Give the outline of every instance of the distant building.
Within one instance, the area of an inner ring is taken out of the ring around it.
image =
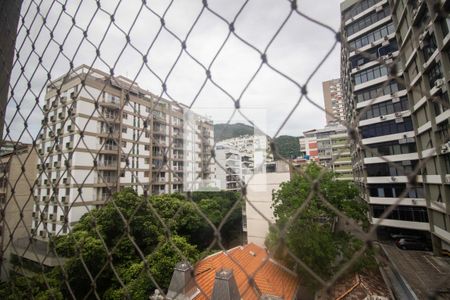
[[[23,143],[15,141],[2,141],[0,145],[0,156],[6,154],[14,152],[14,150],[24,145]]]
[[[300,144],[301,150],[304,154],[303,158],[309,161],[315,161],[339,174],[339,180],[353,180],[350,151],[350,147],[348,143],[348,136],[346,127],[336,123],[332,123],[321,129],[315,129],[304,132],[302,137],[300,137]]]
[[[34,199],[33,194],[34,184],[37,174],[36,163],[37,165],[37,154],[31,145],[21,144],[11,151],[0,156],[0,245],[2,261],[1,262],[1,278],[4,279],[8,277],[8,272],[14,265],[11,259],[11,254],[17,253],[12,250],[18,250],[24,248],[29,247],[29,242],[31,223],[33,211]],[[28,243],[24,244],[23,239]],[[13,240],[10,239],[13,234]]]
[[[318,149],[316,133],[315,129],[303,132],[303,136],[299,137],[300,151],[303,155],[303,157],[307,160],[313,161],[317,161],[319,160]]]
[[[242,170],[242,163],[241,152],[235,147],[227,143],[221,142],[216,144],[215,151],[215,162],[216,160],[215,174],[217,185],[221,190],[237,191],[241,189],[241,184],[243,183]]]
[[[130,187],[140,194],[159,194],[195,190],[209,187],[214,183],[213,162],[210,158],[214,137],[212,121],[193,112],[188,108],[176,102],[161,98],[141,88],[137,84],[122,76],[116,76],[82,65],[66,75],[49,83],[46,93],[41,133],[37,142],[37,150],[40,155],[38,183],[35,192],[36,200],[32,230],[37,239],[46,240],[52,235],[67,234],[69,226],[73,226],[86,212],[103,204],[110,199],[112,194],[126,187]]]
[[[251,243],[246,245],[236,247],[226,251],[220,251],[205,258],[192,267],[189,263],[181,262],[176,265],[168,290],[167,297],[171,299],[189,299],[198,300],[202,299],[221,300],[256,299],[299,299],[300,280],[295,273],[272,259],[264,248]],[[252,275],[252,280],[248,277]]]
[[[247,202],[245,206],[246,231],[247,233],[247,242],[256,244],[263,247],[265,240],[269,231],[269,223],[275,223],[275,220],[272,207],[272,193],[278,189],[281,183],[286,182],[290,180],[290,172],[289,165],[282,161],[275,162],[269,163],[266,166],[266,172],[264,173],[255,174],[248,183],[246,191]]]
[[[245,135],[221,141],[221,143],[230,145],[236,148],[246,160],[247,164],[246,168],[251,169],[254,173],[263,172],[264,166],[265,163],[273,160],[273,156],[271,152],[270,147],[267,136],[259,133],[255,133],[254,135]]]
[[[344,107],[343,96],[342,88],[340,79],[335,79],[327,81],[322,83],[324,100],[324,106],[327,113],[326,116],[326,123],[329,124],[338,121],[344,121],[345,119]]]

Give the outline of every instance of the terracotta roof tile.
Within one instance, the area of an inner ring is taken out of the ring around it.
[[[222,251],[205,258],[196,265],[194,269],[195,279],[199,287],[205,294],[201,293],[195,297],[196,300],[207,299],[212,295],[216,271],[224,268],[233,270],[234,276],[242,299],[246,300],[259,299],[262,294],[267,294],[281,297],[284,299],[293,299],[297,290],[299,281],[296,275],[269,258],[266,250],[252,243],[244,246],[236,247],[225,252]],[[249,278],[253,278],[254,286],[249,279]]]

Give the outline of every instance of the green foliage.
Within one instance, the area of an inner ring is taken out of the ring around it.
[[[131,189],[126,189],[114,195],[107,204],[84,215],[70,234],[55,238],[55,250],[59,256],[67,258],[65,264],[45,273],[45,282],[42,274],[29,278],[22,276],[15,277],[7,283],[0,285],[0,299],[25,299],[32,295],[37,299],[55,299],[72,298],[72,292],[77,299],[96,298],[92,286],[95,277],[95,293],[103,299],[147,299],[156,287],[155,282],[163,289],[167,289],[176,263],[185,259],[193,263],[205,255],[200,253],[214,241],[214,231],[201,215],[199,209],[218,227],[235,202],[239,203],[221,228],[222,241],[227,247],[241,237],[242,219],[240,200],[236,193],[224,192],[215,192],[193,193],[191,202],[180,194],[152,196],[146,199],[138,195]],[[141,257],[146,257],[146,265]]]
[[[299,141],[299,137],[283,135],[278,137],[274,140],[274,143],[278,153],[274,153],[274,157],[275,159],[279,159],[281,157],[288,159],[296,158],[301,156]]]
[[[287,253],[287,248],[297,257],[323,278],[328,278],[347,261],[351,258],[354,253],[363,246],[361,242],[348,233],[342,232],[333,232],[333,226],[336,214],[320,200],[317,191],[334,206],[349,217],[362,224],[367,224],[367,206],[357,198],[358,191],[352,183],[335,180],[335,173],[325,170],[315,164],[310,164],[304,170],[306,176],[294,175],[290,181],[283,183],[278,191],[273,193],[273,203],[274,213],[277,219],[276,226],[271,228],[266,244],[275,254],[278,258],[293,266],[295,262]],[[294,216],[295,212],[303,205],[310,196],[310,201],[298,216]],[[283,230],[289,223],[283,243],[279,237],[279,230]],[[312,277],[299,267],[299,272],[306,280]],[[319,182],[316,186],[310,182],[318,179],[322,171],[323,173]],[[309,195],[315,188],[314,196]]]

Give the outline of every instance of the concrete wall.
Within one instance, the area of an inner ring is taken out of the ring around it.
[[[275,173],[255,174],[248,184],[247,191],[246,215],[247,221],[247,239],[248,243],[252,242],[260,246],[264,246],[264,242],[269,230],[269,226],[268,219],[272,224],[275,220],[271,206],[272,204],[272,192],[277,190],[282,182],[290,181],[290,172],[283,172],[281,173]]]

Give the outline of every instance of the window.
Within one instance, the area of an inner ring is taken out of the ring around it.
[[[355,96],[357,100],[357,102],[360,102],[369,100],[385,95],[391,94],[404,89],[402,85],[401,87],[397,82],[393,81],[390,82],[390,83],[386,85],[383,83],[363,90],[356,93],[355,92]]]
[[[413,171],[414,171],[414,168],[417,163],[417,161],[413,161],[410,165],[405,165],[396,167],[392,166],[387,163],[383,163],[371,164],[366,165],[367,176],[373,177],[380,176],[405,176],[409,174]]]
[[[348,36],[349,36],[363,29],[384,18],[390,15],[390,10],[388,6],[386,6],[380,11],[375,11],[368,15],[359,19],[347,26],[346,31]]]
[[[124,112],[123,111],[122,117],[123,119],[127,119],[128,118],[128,114]]]
[[[389,24],[383,26],[369,33],[349,43],[350,49],[357,49],[367,45],[378,40],[395,32],[395,28],[393,23],[389,23]]]
[[[122,147],[126,147],[127,145],[126,141],[122,141],[122,143],[121,141]]]
[[[363,71],[354,75],[354,81],[356,85],[384,76],[388,74],[388,71],[386,66],[384,65],[380,65]]]
[[[375,153],[370,152],[372,151],[365,150],[365,156],[368,157],[374,157],[378,156],[377,154],[384,156],[388,155],[392,155],[405,154],[417,152],[416,146],[416,142],[400,144],[398,141],[389,141],[391,142],[386,142],[374,144],[366,145],[371,148]]]
[[[144,171],[144,177],[149,177],[149,171]]]
[[[369,138],[379,136],[411,131],[413,130],[411,119],[410,117],[405,117],[402,122],[398,122],[395,120],[374,124],[362,127],[360,130],[362,138]]]
[[[127,128],[126,127],[122,127],[122,133],[127,133]]]
[[[423,42],[424,44],[424,46],[422,51],[424,56],[425,61],[428,61],[437,48],[437,45],[436,40],[433,33],[432,35],[427,35]]]
[[[363,120],[377,117],[382,116],[387,114],[391,114],[395,112],[399,112],[404,111],[409,109],[409,106],[407,97],[402,97],[399,102],[394,103],[390,101],[374,104],[371,105],[369,110],[368,110],[364,113],[360,115],[360,119]]]
[[[369,8],[373,6],[377,3],[381,1],[379,0],[362,0],[353,5],[353,6],[344,13],[344,19],[345,21],[355,16]]]
[[[418,222],[428,222],[428,218],[427,209],[423,207],[409,206],[398,206],[385,218],[389,219]],[[372,208],[372,214],[374,218],[380,218],[385,211],[389,209],[389,205],[372,205],[371,210]]]
[[[443,76],[441,70],[440,63],[434,63],[433,66],[431,66],[427,74],[430,86],[432,89],[438,79],[442,79]]]

